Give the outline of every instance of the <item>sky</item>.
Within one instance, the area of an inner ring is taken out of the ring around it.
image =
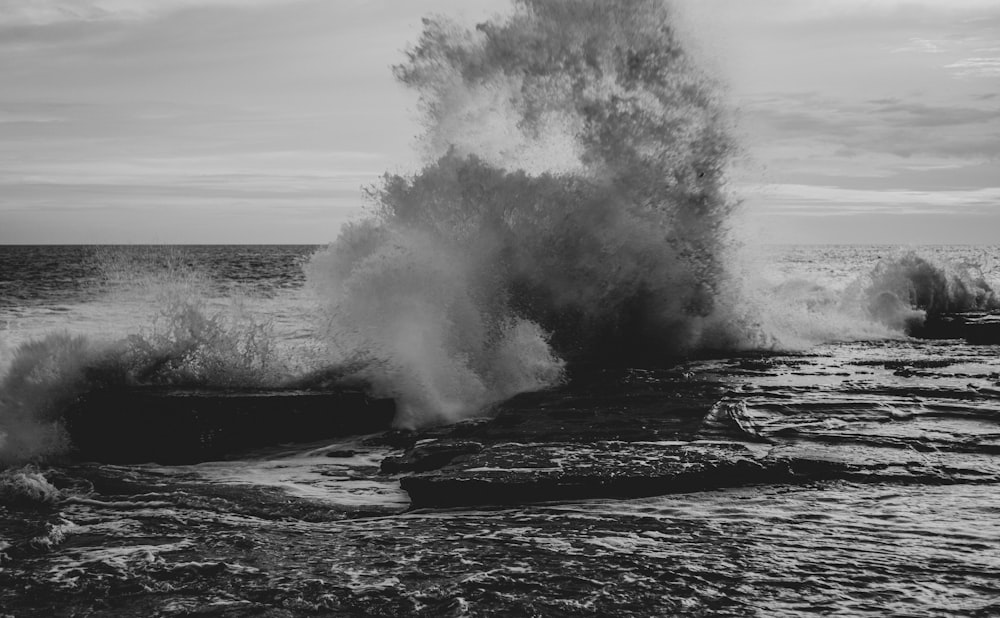
[[[414,147],[420,129],[415,97],[394,82],[390,69],[419,35],[423,15],[445,14],[472,25],[504,7],[498,0],[0,0],[0,243],[326,243],[334,239],[341,224],[363,213],[362,189],[385,172],[411,172],[419,163]],[[744,200],[742,225],[766,243],[1000,243],[1000,0],[678,0],[679,24],[694,52],[725,85],[743,152],[733,172],[732,191]]]

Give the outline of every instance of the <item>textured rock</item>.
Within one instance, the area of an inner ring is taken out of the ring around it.
[[[901,359],[858,359],[851,367],[838,361],[838,372],[829,373],[822,358],[769,357],[738,360],[718,382],[682,373],[619,371],[559,389],[517,397],[499,407],[491,419],[429,432],[404,454],[383,463],[383,472],[404,472],[400,485],[410,494],[412,508],[500,505],[581,499],[639,497],[759,484],[788,484],[840,479],[859,482],[922,483],[994,483],[1000,481],[1000,428],[1000,390],[951,382],[919,390],[906,381],[923,371],[955,366],[959,360],[928,357]],[[823,387],[797,387],[783,382],[804,373],[823,376],[832,383]],[[651,377],[656,386],[642,387],[644,377]]]
[[[920,327],[913,330],[913,335],[918,337],[932,339],[965,339],[968,343],[985,345],[994,344],[1000,344],[1000,314],[979,312],[946,314],[929,319]]]
[[[427,443],[418,444],[411,448],[402,457],[390,457],[383,460],[381,464],[381,471],[387,473],[410,472],[418,472],[437,469],[459,461],[466,461],[468,457],[482,451],[483,447],[480,443],[468,441],[449,441],[441,442],[433,440]]]
[[[357,390],[333,390],[329,391],[137,388],[128,390],[96,391],[82,397],[64,416],[76,455],[80,458],[113,463],[145,462],[172,463],[190,463],[225,457],[243,450],[294,441],[304,442],[339,436],[380,431],[388,428],[396,411],[392,400],[374,400]]]

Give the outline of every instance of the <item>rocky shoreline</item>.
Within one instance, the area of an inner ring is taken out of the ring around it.
[[[556,390],[519,396],[501,405],[491,418],[412,435],[405,454],[383,460],[382,472],[401,475],[400,484],[409,493],[412,508],[465,507],[598,498],[629,498],[760,484],[797,484],[831,480],[932,484],[1000,482],[1000,376],[959,374],[955,377],[987,382],[922,389],[908,380],[923,378],[922,368],[935,358],[856,360],[832,375],[821,357],[775,355],[741,359],[722,369],[723,380],[679,371],[632,370],[608,371]],[[769,384],[808,376],[832,383],[806,389]],[[962,359],[936,359],[935,366],[959,364]]]
[[[125,461],[194,462],[242,448],[379,431],[366,444],[393,452],[368,474],[381,483],[397,481],[409,496],[411,509],[505,505],[600,498],[630,498],[762,484],[798,484],[829,480],[931,484],[1000,482],[1000,376],[988,346],[972,357],[941,357],[936,351],[945,343],[913,340],[888,347],[859,343],[847,358],[817,354],[753,354],[721,360],[697,360],[662,369],[582,369],[563,387],[517,396],[499,405],[485,417],[419,431],[386,430],[392,420],[392,401],[368,399],[361,391],[186,392],[166,389],[94,394],[81,401],[68,418],[78,452],[112,463]],[[159,437],[148,441],[117,438],[127,432]],[[172,427],[180,427],[193,438],[168,439]]]

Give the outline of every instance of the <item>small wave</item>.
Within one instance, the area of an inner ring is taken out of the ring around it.
[[[31,466],[27,466],[19,468],[0,471],[0,498],[7,503],[54,504],[62,498],[62,492],[53,485],[49,481],[41,471]]]
[[[67,535],[81,529],[76,523],[62,517],[55,522],[47,524],[45,532],[41,535],[29,540],[29,545],[42,548],[49,549],[61,544],[66,540]]]
[[[883,339],[919,334],[926,321],[948,314],[966,312],[987,312],[1000,310],[1000,295],[992,286],[983,267],[976,263],[952,261],[908,250],[879,260],[865,272],[858,274],[842,289],[827,286],[807,278],[793,277],[777,283],[758,283],[748,297],[761,318],[764,330],[772,336],[775,348],[804,348],[818,343]]]
[[[992,288],[978,265],[938,262],[911,251],[892,259],[881,261],[861,283],[864,287],[862,296],[868,300],[867,311],[875,319],[892,327],[910,332],[927,318],[934,318],[949,313],[1000,310],[1000,295]]]

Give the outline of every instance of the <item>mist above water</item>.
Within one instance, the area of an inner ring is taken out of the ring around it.
[[[369,191],[372,217],[346,227],[333,245],[315,256],[308,268],[309,281],[326,299],[329,335],[336,353],[346,357],[360,350],[371,359],[364,377],[401,400],[411,423],[454,418],[517,392],[558,382],[565,361],[613,363],[662,361],[693,350],[748,345],[758,336],[744,321],[730,270],[729,219],[738,204],[725,193],[725,171],[735,148],[717,86],[680,46],[670,8],[659,0],[521,0],[512,14],[467,29],[441,19],[425,20],[424,32],[395,73],[400,82],[418,92],[426,126],[420,144],[428,162],[413,176],[388,175]]]

